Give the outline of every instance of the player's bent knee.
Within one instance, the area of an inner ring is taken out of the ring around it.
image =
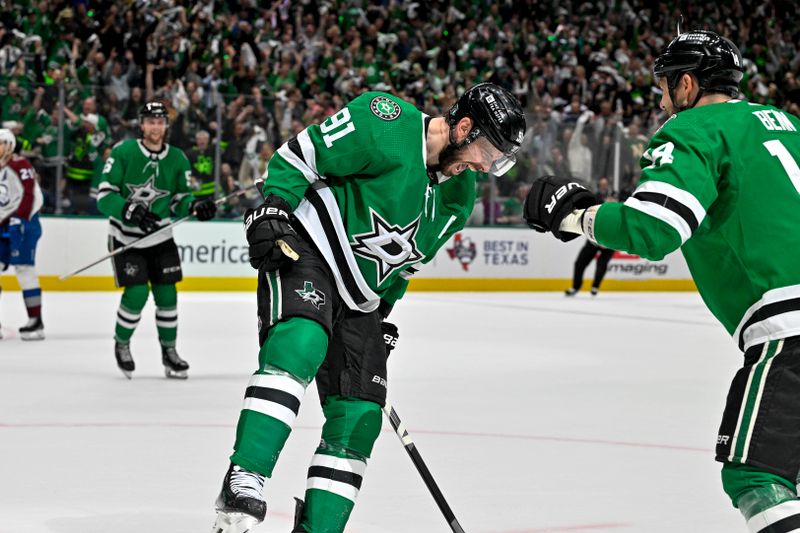
[[[271,328],[259,354],[260,369],[275,367],[291,374],[307,384],[311,382],[325,357],[328,345],[328,337],[324,328],[317,322],[306,318],[294,317],[280,322]]]
[[[141,310],[144,306],[148,298],[149,292],[148,286],[145,284],[138,284],[136,285],[131,285],[124,288],[122,299],[122,304],[127,308],[131,310]]]
[[[380,433],[382,422],[381,408],[379,404],[371,401],[354,398],[346,398],[339,396],[330,396],[325,401],[323,408],[326,420],[322,433],[323,446],[334,447],[354,457],[367,458],[371,456],[373,446]]]
[[[177,292],[175,284],[153,284],[152,287],[153,296],[157,307],[168,308],[173,308],[177,306]]]
[[[15,271],[20,287],[24,290],[38,288],[39,284],[38,276],[34,265],[15,265]]]

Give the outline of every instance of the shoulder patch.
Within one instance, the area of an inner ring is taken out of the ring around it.
[[[390,121],[397,119],[401,113],[401,106],[386,96],[375,96],[370,102],[370,109],[374,115],[383,120]]]

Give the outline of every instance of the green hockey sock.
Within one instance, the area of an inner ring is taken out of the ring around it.
[[[377,403],[357,399],[332,396],[327,399],[323,407],[326,421],[323,427],[321,443],[312,460],[308,473],[306,500],[301,525],[306,531],[316,533],[339,533],[343,532],[360,490],[368,459],[381,428],[381,409]]]
[[[177,333],[177,293],[175,284],[152,284],[152,290],[154,299],[156,306],[156,323],[158,332],[159,340],[162,346],[169,346],[174,347],[176,343]]]
[[[796,487],[792,482],[777,475],[752,466],[734,463],[725,463],[722,470],[723,487],[732,500],[734,506],[740,509],[746,520],[767,509],[788,501],[797,499]]]
[[[252,377],[246,391],[244,403],[238,423],[236,440],[231,462],[244,468],[270,477],[296,417],[307,385],[313,378],[325,357],[328,338],[324,328],[316,322],[303,318],[291,318],[277,324],[271,329],[259,355],[259,369]]]
[[[115,340],[120,343],[125,344],[129,342],[139,322],[142,310],[144,307],[148,297],[148,286],[144,284],[125,287],[117,315],[117,319],[115,331]]]

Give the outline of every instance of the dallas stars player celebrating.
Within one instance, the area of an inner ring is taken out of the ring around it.
[[[168,121],[166,108],[159,102],[148,102],[140,112],[142,138],[123,141],[115,146],[105,164],[98,190],[98,209],[109,217],[109,242],[112,250],[128,244],[168,224],[170,216],[183,217],[193,212],[199,220],[208,220],[214,217],[217,208],[211,200],[193,201],[189,183],[190,168],[188,160],[181,150],[164,143]],[[186,378],[189,364],[177,355],[175,347],[177,332],[177,294],[175,284],[182,279],[180,258],[170,229],[114,257],[113,266],[117,286],[125,288],[118,312],[115,339],[115,356],[119,367],[129,380],[135,368],[129,344],[148,296],[150,283],[156,306],[156,322],[162,350],[162,359],[167,377]]]
[[[524,115],[515,97],[495,85],[482,84],[467,90],[445,117],[429,118],[411,105],[386,93],[365,93],[320,124],[311,126],[281,146],[270,161],[264,189],[265,203],[244,217],[252,266],[259,269],[258,305],[260,325],[259,368],[247,387],[230,466],[217,502],[216,533],[242,533],[264,518],[267,506],[261,495],[265,477],[270,477],[296,416],[307,385],[315,376],[325,419],[321,442],[309,467],[305,504],[298,505],[295,532],[333,533],[343,531],[358,494],[371,450],[381,428],[381,410],[386,398],[386,359],[398,335],[395,326],[383,321],[421,262],[428,262],[451,235],[462,228],[473,207],[475,195],[474,173],[448,179],[467,170],[503,173],[511,167],[525,131]],[[295,263],[281,253],[279,239],[300,254]]]
[[[533,229],[549,231],[566,242],[584,232],[592,242],[657,260],[680,247],[704,301],[744,353],[744,365],[733,378],[718,437],[716,459],[722,463],[723,488],[743,514],[752,533],[800,531],[800,506],[795,485],[800,465],[800,386],[800,231],[800,120],[773,107],[735,100],[742,75],[742,57],[733,43],[708,30],[680,34],[656,60],[654,71],[663,94],[661,106],[673,115],[652,139],[641,161],[642,181],[627,202],[598,205],[589,192],[566,179],[546,177],[536,181],[526,203],[526,216]]]

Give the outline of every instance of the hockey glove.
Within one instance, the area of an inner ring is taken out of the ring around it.
[[[193,213],[198,221],[207,221],[211,219],[216,215],[217,207],[214,201],[210,200],[203,200],[197,199],[192,201],[189,208],[190,213]]]
[[[298,250],[298,240],[297,235],[290,223],[290,207],[285,200],[275,195],[270,195],[261,206],[255,209],[247,209],[244,218],[244,225],[249,246],[249,257],[251,266],[256,269],[263,269],[269,272],[277,270],[288,258],[282,251],[277,241],[282,240],[294,250]]]
[[[565,217],[578,209],[585,209],[599,203],[595,196],[583,186],[573,180],[554,176],[544,176],[534,181],[525,202],[524,209],[524,216],[528,226],[539,232],[550,232],[557,238],[565,242],[576,239],[580,234],[560,231],[560,226]]]
[[[396,347],[396,343],[399,337],[398,329],[397,326],[389,322],[383,321],[381,324],[381,330],[386,348],[386,353],[387,357],[391,354],[392,350]]]
[[[151,233],[160,228],[159,223],[162,218],[151,212],[143,205],[130,202],[126,202],[123,207],[122,213],[124,222],[137,226],[146,233]]]

